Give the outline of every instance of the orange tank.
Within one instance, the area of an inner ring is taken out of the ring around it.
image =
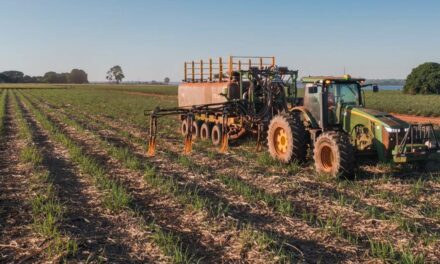
[[[178,87],[178,107],[190,107],[194,105],[210,104],[217,103],[222,103],[228,101],[227,97],[228,99],[240,99],[240,89],[239,85],[235,82],[228,81],[226,82],[185,82],[181,83]]]

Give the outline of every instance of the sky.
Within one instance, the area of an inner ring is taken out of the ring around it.
[[[29,75],[43,75],[46,71],[69,72],[73,67],[87,71],[90,81],[104,81],[108,68],[120,64],[128,81],[162,81],[166,76],[175,82],[183,79],[183,61],[232,56],[276,56],[278,65],[299,70],[300,76],[315,75],[341,75],[344,71],[354,76],[370,78],[405,78],[414,66],[427,61],[440,62],[440,1],[422,0],[418,1],[396,0],[345,1],[231,0],[146,0],[142,1],[128,0],[123,1],[73,0],[0,0],[0,72],[6,70],[19,70]]]

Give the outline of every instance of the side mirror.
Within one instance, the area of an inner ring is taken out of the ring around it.
[[[379,92],[379,88],[378,85],[373,85],[372,88],[373,88],[373,92],[375,93]]]

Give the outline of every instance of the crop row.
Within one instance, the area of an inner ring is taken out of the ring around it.
[[[395,194],[389,191],[380,191],[376,190],[370,186],[360,185],[358,181],[351,182],[346,181],[337,183],[338,191],[331,194],[330,198],[342,206],[349,204],[357,210],[370,217],[381,220],[391,220],[397,223],[402,230],[418,234],[425,233],[423,226],[411,220],[406,218],[395,210],[400,210],[404,204],[408,205],[412,203],[414,199],[406,199]],[[250,151],[242,151],[238,150],[243,156],[252,155],[247,162],[251,162],[255,159],[260,163],[264,162],[262,167],[258,168],[259,171],[264,171],[269,172],[273,169],[279,171],[286,167],[285,165],[281,166],[277,163],[272,161],[268,155],[263,154],[257,155]],[[385,210],[381,207],[370,204],[364,204],[360,201],[363,198],[371,200],[372,196],[378,196],[383,198],[392,203],[394,209],[390,210]],[[421,213],[434,216],[439,209],[426,201],[425,206],[420,209]],[[144,144],[145,140],[141,138],[133,137],[126,131],[117,131],[121,136],[140,144]],[[414,182],[414,187],[412,188],[414,195],[422,193],[421,189],[423,180],[422,178]],[[298,164],[287,165],[287,171],[291,174],[299,171]],[[206,152],[204,147],[197,147],[197,152]],[[346,191],[347,187],[356,191],[356,193]],[[100,127],[104,129],[113,129],[110,127]],[[174,131],[167,130],[168,135]],[[323,193],[318,193],[320,199]],[[76,115],[78,115],[78,109],[76,109]]]
[[[320,226],[324,229],[332,229],[334,233],[338,234],[343,237],[351,241],[357,243],[358,239],[355,235],[349,233],[341,227],[341,219],[335,219],[330,218],[326,220],[312,214],[308,214],[308,212],[300,212],[301,215],[292,212],[293,209],[290,202],[284,198],[276,196],[266,193],[260,189],[256,188],[255,186],[251,186],[241,181],[237,181],[238,177],[233,177],[234,181],[227,181],[231,177],[219,176],[216,177],[224,181],[222,182],[236,191],[236,192],[240,193],[249,199],[255,199],[258,201],[262,200],[268,204],[281,214],[294,215],[297,217],[301,217],[310,223],[316,226]],[[399,256],[403,259],[411,259],[412,255],[408,252],[404,252]],[[187,161],[183,158],[180,157],[177,159],[183,161],[182,164],[189,164],[188,167],[198,167]],[[377,248],[376,242],[370,240],[370,250]],[[201,170],[209,171],[208,167]],[[255,200],[251,200],[251,202],[256,202]],[[417,259],[422,258],[419,255]],[[372,255],[376,255],[373,251]],[[395,251],[391,248],[390,250]]]
[[[363,192],[365,198],[369,198],[374,195],[385,198],[393,203],[393,207],[399,207],[401,204],[406,205],[415,204],[414,202],[418,196],[427,193],[425,190],[431,188],[430,184],[426,181],[426,177],[422,175],[417,181],[408,180],[413,184],[410,189],[414,197],[410,199],[406,199],[401,196],[401,192],[394,194],[390,191],[386,191],[374,188],[381,186],[374,183],[378,180],[375,178],[370,181],[362,181],[362,184],[358,181],[353,182],[352,186],[355,190]],[[243,147],[234,149],[239,155],[248,158],[247,162],[255,160],[263,166],[259,166],[259,170],[263,170],[267,172],[275,171],[278,173],[281,171],[285,171],[289,174],[295,174],[299,171],[299,167],[295,164],[286,167],[285,165],[280,166],[267,155],[261,154],[256,154],[252,149],[248,148],[243,149]],[[423,205],[418,209],[424,216],[433,216],[435,217],[439,210],[423,197]],[[391,181],[392,177],[388,176],[391,174],[385,174],[380,180],[382,184],[388,182],[395,185],[396,181]],[[168,136],[176,132],[172,129],[167,129],[162,132]],[[75,107],[73,109],[76,113],[80,112],[84,105],[80,103],[81,107]],[[126,123],[127,126],[132,126],[134,125]],[[166,125],[165,128],[174,127]],[[199,148],[198,150],[203,151],[203,148]],[[140,139],[144,144],[145,140]],[[75,101],[75,105],[80,102]],[[114,118],[119,121],[119,118],[115,117]],[[127,135],[127,131],[122,131]],[[379,192],[379,195],[378,195],[374,192]],[[379,212],[382,210],[375,210]]]
[[[1,91],[0,98],[0,137],[3,135],[4,131],[4,122],[6,111],[7,92],[7,90],[6,89],[2,89]]]
[[[219,220],[224,215],[230,215],[229,210],[229,206],[226,202],[216,198],[201,191],[200,187],[192,184],[182,184],[176,179],[169,177],[155,168],[154,164],[142,159],[126,147],[120,147],[116,144],[101,138],[99,134],[94,133],[94,140],[98,143],[99,147],[106,150],[108,155],[121,162],[126,168],[143,175],[143,179],[152,187],[157,189],[164,194],[173,196],[178,202],[192,210],[202,210],[207,212],[210,217],[212,217],[211,225],[216,225],[215,222]],[[291,261],[296,258],[297,252],[290,252],[289,248],[285,246],[286,242],[269,232],[260,231],[253,227],[251,223],[241,224],[238,227],[233,221],[226,226],[231,226],[235,229],[239,229],[239,237],[247,237],[251,236],[256,243],[258,251],[267,251],[278,260]],[[86,127],[74,120],[53,111],[51,111],[51,115],[56,115],[59,120],[69,126],[73,127],[80,133],[87,134]]]
[[[137,210],[131,202],[132,198],[124,186],[110,177],[105,169],[97,160],[86,154],[82,147],[69,137],[53,122],[42,112],[38,109],[24,97],[21,94],[19,97],[32,112],[36,119],[51,136],[54,140],[64,146],[68,151],[71,158],[79,167],[81,172],[92,177],[93,181],[99,189],[105,193],[103,200],[104,205],[115,214],[123,210],[127,210],[133,214],[138,214]],[[172,261],[178,263],[188,263],[192,262],[194,257],[188,253],[187,248],[183,246],[179,237],[171,232],[161,229],[154,220],[149,223],[141,223],[142,227],[148,229],[152,232],[151,239],[162,249],[164,254],[170,256]]]
[[[77,243],[59,230],[59,224],[63,221],[64,209],[58,197],[58,193],[57,189],[54,185],[51,173],[44,164],[44,157],[40,149],[36,146],[34,138],[34,132],[31,127],[27,122],[22,109],[19,105],[17,98],[14,96],[13,102],[18,129],[20,139],[24,141],[24,146],[20,151],[20,160],[25,164],[32,166],[31,185],[34,195],[30,201],[32,208],[33,229],[37,233],[42,236],[47,240],[51,241],[47,247],[48,256],[50,258],[61,254],[67,256],[76,254],[78,247]]]

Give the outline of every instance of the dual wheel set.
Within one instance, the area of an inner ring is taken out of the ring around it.
[[[321,132],[313,144],[311,144],[310,131],[307,131],[299,113],[283,113],[273,117],[268,127],[267,140],[269,153],[273,158],[285,163],[296,162],[305,162],[309,146],[313,152],[313,159],[315,164],[315,168],[318,173],[322,173],[329,174],[333,176],[342,176],[348,178],[352,177],[354,165],[354,155],[353,148],[351,144],[349,136],[343,132],[337,130]]]
[[[196,120],[192,122],[192,136],[193,140],[198,139],[200,139],[204,141],[209,140],[211,140],[212,144],[216,146],[220,145],[222,138],[222,128],[221,124],[218,124],[210,123]],[[186,120],[183,120],[181,124],[181,134],[184,136],[188,135],[189,132],[189,128]]]

